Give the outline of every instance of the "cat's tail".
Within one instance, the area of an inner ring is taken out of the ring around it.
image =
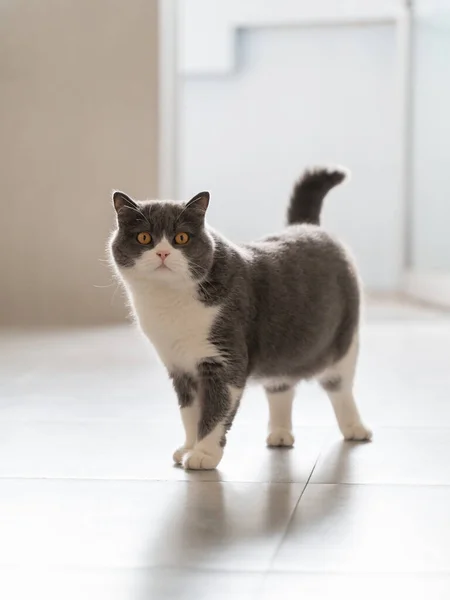
[[[347,169],[340,167],[325,168],[323,167],[314,167],[306,170],[294,186],[288,210],[288,224],[295,224],[306,223],[320,225],[320,216],[323,200],[328,192],[335,186],[349,179],[350,173]]]

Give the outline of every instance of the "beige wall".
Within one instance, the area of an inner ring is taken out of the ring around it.
[[[104,262],[106,238],[114,222],[109,195],[112,188],[124,189],[138,197],[156,195],[157,151],[156,145],[157,117],[157,27],[156,0],[10,0],[0,3],[0,187],[0,324],[93,324],[123,319],[125,312],[120,290],[114,296],[115,284],[106,288],[112,281],[108,267]]]

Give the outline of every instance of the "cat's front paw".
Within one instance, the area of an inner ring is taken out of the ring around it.
[[[270,432],[267,438],[266,442],[269,447],[293,447],[295,439],[293,433],[287,429],[281,428],[276,428]]]
[[[173,454],[173,460],[175,464],[180,465],[182,464],[184,456],[191,448],[188,448],[184,446],[180,446]]]
[[[372,438],[372,431],[368,428],[361,422],[354,424],[355,425],[347,426],[342,428],[342,433],[346,441],[370,441]]]
[[[184,468],[187,470],[208,470],[215,469],[218,465],[222,457],[223,452],[207,453],[201,450],[197,450],[190,450],[184,455],[182,463]]]

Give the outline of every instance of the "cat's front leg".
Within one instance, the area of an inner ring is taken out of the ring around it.
[[[198,396],[200,412],[200,418],[198,423],[197,440],[196,445],[183,456],[183,466],[187,469],[202,470],[216,468],[222,458],[226,439],[226,434],[230,427],[238,408],[243,391],[244,385],[239,386],[232,383],[225,367],[219,361],[212,360],[202,362],[199,366],[199,381]],[[236,382],[235,376],[232,381]]]
[[[181,464],[186,453],[194,447],[197,440],[197,434],[200,415],[200,407],[197,392],[197,383],[193,377],[185,373],[171,373],[174,387],[177,394],[180,412],[185,432],[185,440],[183,445],[176,449],[173,455],[173,459],[176,464]]]

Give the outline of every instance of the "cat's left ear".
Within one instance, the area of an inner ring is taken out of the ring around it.
[[[210,193],[207,191],[203,191],[194,196],[186,205],[186,208],[196,208],[200,210],[205,214],[208,207],[210,198]]]

